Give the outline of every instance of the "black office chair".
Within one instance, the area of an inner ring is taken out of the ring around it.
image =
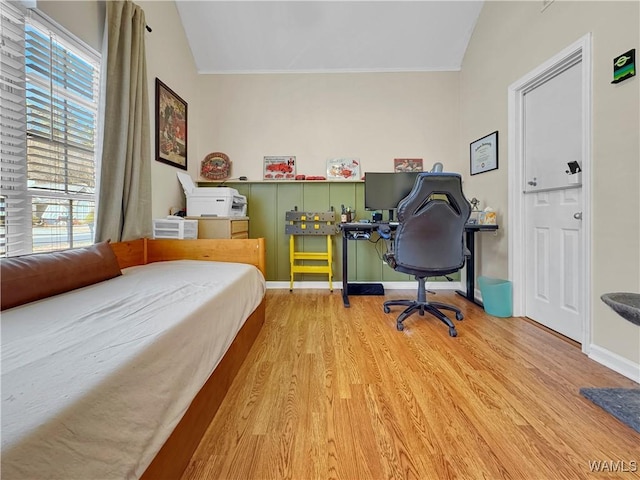
[[[448,275],[461,269],[465,261],[464,229],[470,214],[471,207],[462,192],[460,175],[453,173],[429,173],[419,174],[411,191],[398,205],[397,214],[399,224],[396,230],[392,252],[388,252],[384,257],[388,264],[397,271],[414,275],[418,283],[417,300],[392,300],[384,302],[384,312],[389,314],[391,306],[399,305],[408,307],[397,317],[397,329],[402,332],[404,319],[418,311],[422,316],[426,311],[438,318],[449,327],[449,335],[453,337],[458,335],[453,323],[441,310],[453,311],[457,320],[463,320],[463,315],[457,307],[443,303],[427,301],[425,283],[427,277]]]

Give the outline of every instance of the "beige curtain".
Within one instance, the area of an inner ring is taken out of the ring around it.
[[[106,1],[106,40],[102,51],[106,58],[106,68],[105,101],[104,133],[102,151],[95,241],[110,239],[114,242],[150,236],[152,230],[151,211],[151,195],[149,109],[145,49],[145,12],[131,1]]]

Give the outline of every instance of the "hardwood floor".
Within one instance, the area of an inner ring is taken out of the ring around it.
[[[397,332],[394,321],[401,308],[396,306],[389,315],[382,312],[382,301],[391,298],[413,298],[414,291],[389,291],[385,297],[351,297],[351,309],[343,308],[340,292],[268,290],[266,323],[182,479],[295,479],[539,479],[640,478],[640,435],[579,395],[580,386],[639,386],[630,380],[590,360],[578,348],[524,320],[491,317],[453,293],[439,293],[433,299],[461,306],[466,319],[457,323],[458,338],[448,337],[448,328],[434,317],[414,315],[405,321],[405,332]]]

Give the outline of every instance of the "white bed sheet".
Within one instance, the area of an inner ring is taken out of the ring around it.
[[[2,362],[1,367],[1,395],[2,479],[60,478],[85,480],[139,478],[147,467],[229,347],[244,322],[261,301],[265,292],[264,278],[258,269],[248,265],[201,261],[182,260],[156,263],[124,269],[121,277],[2,312],[1,319]]]

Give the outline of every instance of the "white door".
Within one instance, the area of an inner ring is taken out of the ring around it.
[[[527,273],[526,284],[525,315],[530,318],[578,342],[582,342],[583,315],[581,298],[583,277],[581,266],[581,220],[573,217],[582,209],[581,187],[528,194],[525,203],[525,210],[527,215],[525,257]]]
[[[585,213],[582,180],[588,157],[588,104],[585,100],[586,76],[583,63],[582,48],[577,48],[555,62],[549,63],[510,88],[512,94],[510,111],[515,112],[512,125],[516,133],[512,148],[516,163],[516,174],[510,177],[510,192],[521,199],[512,203],[516,215],[521,215],[520,219],[509,221],[514,228],[517,245],[510,254],[510,263],[515,263],[514,273],[522,299],[518,314],[526,316],[580,343],[585,339],[587,272],[583,217]],[[574,174],[575,165],[575,161],[583,171]],[[516,288],[514,284],[514,301],[516,296]]]

